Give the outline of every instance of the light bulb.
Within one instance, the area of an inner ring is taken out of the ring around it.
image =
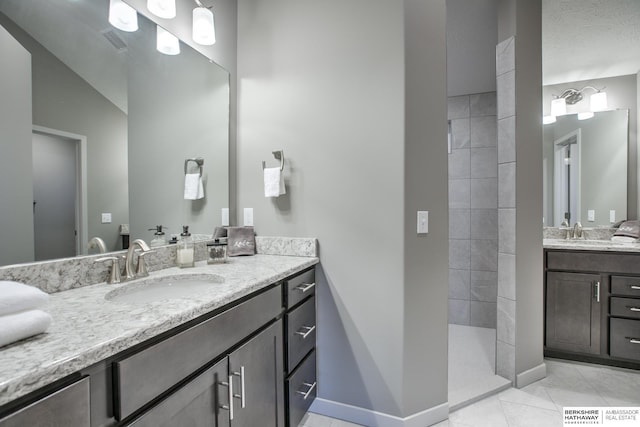
[[[137,11],[121,0],[110,0],[109,9],[109,15],[108,20],[111,25],[120,30],[130,32],[138,31]]]
[[[606,92],[598,92],[590,96],[590,105],[591,111],[595,112],[607,110],[608,106]]]
[[[566,102],[564,98],[558,98],[551,101],[551,115],[554,116],[561,116],[566,114]]]
[[[157,25],[157,50],[162,53],[169,55],[176,55],[180,53],[180,49],[179,42],[178,38],[161,27]]]
[[[157,16],[161,18],[168,19],[173,19],[176,15],[176,4],[175,0],[147,0],[147,9],[152,13]]]
[[[198,7],[193,10],[192,37],[195,42],[202,45],[213,45],[216,41],[215,35],[214,16],[210,10],[204,7]]]

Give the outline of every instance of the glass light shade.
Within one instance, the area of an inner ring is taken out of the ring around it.
[[[558,99],[553,99],[551,102],[551,115],[554,116],[561,116],[566,114],[566,102],[564,98],[556,98]]]
[[[552,115],[548,115],[543,117],[543,124],[551,124],[556,122],[556,117]]]
[[[591,118],[594,117],[594,113],[591,111],[587,111],[589,112],[582,112],[577,115],[578,120],[586,120]]]
[[[591,111],[595,112],[607,110],[608,106],[606,92],[598,92],[590,96],[590,105]]]
[[[176,55],[180,53],[179,39],[175,36],[167,31],[163,28],[157,25],[157,50],[163,54],[172,55]]]
[[[137,11],[121,0],[110,0],[108,22],[116,28],[128,32],[134,32],[138,30]]]
[[[215,35],[214,16],[210,10],[204,7],[198,7],[193,10],[192,37],[195,42],[202,45],[213,45],[216,41]]]
[[[147,0],[147,9],[152,13],[157,16],[161,18],[168,19],[173,19],[176,15],[176,4],[175,0]]]

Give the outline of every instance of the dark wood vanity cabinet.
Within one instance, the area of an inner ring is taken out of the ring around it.
[[[285,281],[285,326],[286,346],[285,357],[286,399],[288,418],[287,427],[297,427],[317,394],[316,353],[316,292],[315,269],[311,269]]]
[[[545,356],[556,357],[640,369],[640,253],[560,250],[545,249],[544,259],[545,281]]]
[[[297,427],[317,392],[315,348],[316,313],[315,308],[315,269],[311,268],[202,317],[194,320],[72,375],[54,388],[50,386],[20,400],[19,406],[12,404],[0,419],[0,427],[46,426],[75,427],[149,426],[266,427]]]
[[[600,336],[602,311],[600,293],[601,279],[600,275],[594,274],[559,272],[549,271],[546,277],[546,347],[590,354],[600,354],[601,350]]]

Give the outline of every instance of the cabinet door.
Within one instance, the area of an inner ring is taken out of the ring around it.
[[[229,427],[229,411],[221,406],[227,407],[228,398],[227,373],[227,358],[221,361],[192,380],[128,425],[138,427],[171,427],[175,426],[186,427]]]
[[[278,321],[229,355],[229,370],[233,383],[233,417],[231,421],[231,426],[242,427],[256,426],[265,427],[284,427],[284,399],[282,337],[282,322]]]
[[[601,314],[600,291],[600,276],[595,274],[548,272],[546,288],[546,344],[547,348],[594,354],[600,354],[600,324]]]

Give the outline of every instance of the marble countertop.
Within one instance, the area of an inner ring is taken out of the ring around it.
[[[109,301],[104,296],[117,288],[130,285],[147,278],[116,285],[98,284],[51,294],[49,303],[45,309],[53,318],[52,324],[46,333],[5,347],[0,348],[0,406],[43,386],[96,363],[159,334],[238,299],[318,263],[318,257],[309,257],[266,255],[256,255],[251,257],[233,257],[228,264],[207,265],[205,261],[198,262],[194,268],[184,269],[173,267],[151,273],[150,277],[160,278],[175,275],[200,274],[215,274],[224,278],[224,283],[212,283],[210,288],[194,296],[137,304]]]
[[[609,240],[584,240],[578,239],[574,240],[570,239],[543,239],[543,248],[548,249],[583,250],[613,252],[640,252],[640,243],[625,243],[613,242]]]

